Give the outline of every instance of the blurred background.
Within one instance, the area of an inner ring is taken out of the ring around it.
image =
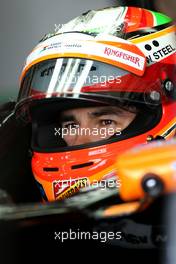
[[[135,0],[137,1],[129,0],[125,1],[111,0],[36,0],[13,0],[15,1],[8,0],[4,1],[0,0],[0,23],[1,27],[0,48],[0,58],[1,62],[0,71],[0,103],[16,100],[17,94],[18,94],[19,80],[20,73],[26,57],[37,43],[45,34],[45,33],[52,32],[58,27],[84,12],[93,9],[97,9],[109,6],[125,5],[126,4],[133,6],[139,6],[154,9],[157,5],[157,9],[163,10],[174,16],[176,12],[175,5],[175,0],[156,0],[156,3],[154,7],[155,2],[151,0]]]

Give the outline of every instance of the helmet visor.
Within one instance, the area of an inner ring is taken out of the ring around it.
[[[52,59],[38,63],[30,68],[23,79],[19,96],[18,103],[20,104],[28,99],[54,98],[65,97],[76,99],[81,98],[94,98],[105,101],[109,101],[116,100],[125,102],[126,101],[140,103],[144,103],[150,105],[157,105],[161,104],[162,97],[161,88],[161,81],[156,77],[158,73],[154,73],[150,79],[142,78],[131,73],[127,71],[108,64],[96,61],[78,58],[59,58],[57,59]]]
[[[156,78],[155,73],[149,80],[137,76],[127,71],[111,65],[97,61],[78,58],[61,58],[57,59],[52,59],[38,63],[28,70],[23,80],[17,106],[21,109],[23,113],[28,112],[27,118],[33,121],[33,146],[37,146],[42,149],[55,151],[57,147],[73,145],[68,143],[75,137],[63,137],[63,133],[56,132],[63,128],[63,124],[69,125],[65,122],[61,122],[62,113],[70,109],[90,107],[102,107],[107,106],[116,107],[115,111],[123,108],[123,113],[121,119],[124,123],[120,126],[113,127],[113,133],[111,127],[110,136],[105,128],[98,130],[98,135],[94,136],[94,142],[99,142],[118,134],[117,140],[121,140],[125,135],[125,138],[136,135],[135,128],[129,130],[134,131],[133,135],[129,134],[126,130],[140,111],[140,118],[139,122],[141,127],[137,130],[141,132],[141,129],[145,130],[150,128],[161,118],[161,104],[163,96],[161,92],[161,84],[160,80]],[[127,115],[132,117],[127,125],[123,119],[127,120]],[[74,127],[71,131],[77,135],[78,131]],[[81,135],[83,137],[87,131],[85,128]],[[75,145],[85,145],[83,142],[79,142]],[[146,125],[142,121],[145,115]],[[119,117],[115,117],[115,122],[119,121]],[[95,133],[95,129],[88,132],[92,135],[92,131]],[[103,122],[109,122],[109,120],[103,120]],[[64,133],[69,130],[65,128]],[[153,78],[155,78],[155,82],[153,82]],[[31,111],[26,111],[26,108]],[[59,135],[59,141],[57,137]],[[89,141],[85,141],[87,144]]]

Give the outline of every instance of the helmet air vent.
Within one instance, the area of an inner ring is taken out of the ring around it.
[[[86,167],[90,166],[94,164],[94,162],[89,162],[85,163],[76,165],[74,165],[70,168],[74,169],[77,169]]]
[[[54,172],[59,171],[59,168],[54,167],[48,168],[50,167],[47,167],[43,168],[43,171],[48,172]]]

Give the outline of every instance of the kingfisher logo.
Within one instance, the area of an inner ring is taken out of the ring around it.
[[[65,180],[54,181],[53,184],[53,190],[55,199],[57,199],[61,200],[68,197],[73,195],[74,193],[78,192],[80,188],[82,188],[86,187],[88,180],[88,178],[79,178],[75,179],[71,179]]]
[[[106,47],[104,51],[104,54],[110,56],[114,56],[118,58],[120,58],[125,61],[129,61],[136,65],[136,66],[140,68],[141,66],[141,61],[139,56],[133,56],[130,54],[129,54],[126,52],[121,51],[113,49]]]

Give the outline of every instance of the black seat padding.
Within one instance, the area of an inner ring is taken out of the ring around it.
[[[27,125],[25,126],[19,125],[12,115],[4,125],[0,127],[0,189],[7,191],[12,198],[14,202],[20,203],[31,202],[39,201],[39,193],[37,188],[32,174],[29,154],[29,150],[31,134],[31,128]],[[1,121],[12,111],[12,107],[9,102],[9,105],[0,105],[0,120]]]

